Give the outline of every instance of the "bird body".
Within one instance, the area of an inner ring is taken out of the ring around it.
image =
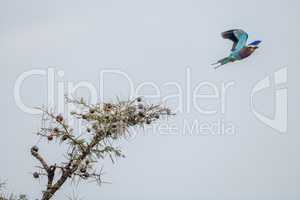
[[[231,62],[235,62],[235,61],[244,59],[248,57],[258,48],[258,44],[262,43],[258,40],[251,43],[247,45],[248,34],[244,31],[240,29],[236,29],[232,30],[226,31],[221,34],[224,39],[228,39],[234,42],[229,56],[224,58],[213,64],[214,65],[218,65],[214,67],[216,69],[221,66]]]
[[[239,54],[240,59],[243,59],[248,57],[254,52],[256,48],[250,47],[245,47],[241,49],[238,54]]]

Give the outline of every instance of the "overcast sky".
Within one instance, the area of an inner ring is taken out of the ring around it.
[[[114,164],[106,162],[104,180],[111,182],[100,187],[92,183],[80,185],[76,190],[81,198],[114,200],[125,199],[147,199],[151,200],[180,199],[243,200],[252,199],[263,200],[300,199],[300,170],[300,136],[296,126],[299,115],[299,99],[298,61],[300,49],[299,9],[300,5],[299,1],[287,0],[255,0],[251,1],[237,0],[218,1],[214,0],[197,1],[193,0],[132,0],[64,1],[54,0],[34,1],[0,0],[0,29],[1,103],[0,178],[8,181],[8,188],[13,192],[29,194],[33,198],[39,197],[45,180],[37,181],[32,178],[31,173],[37,163],[30,155],[29,150],[32,144],[42,145],[41,150],[52,162],[59,151],[55,145],[46,146],[38,143],[34,133],[40,125],[40,117],[26,113],[15,103],[14,92],[15,82],[22,73],[33,69],[46,70],[50,67],[55,71],[54,91],[56,107],[58,102],[58,82],[62,83],[86,81],[96,89],[99,99],[113,100],[117,96],[125,100],[131,91],[130,82],[135,90],[143,83],[152,82],[152,84],[142,88],[141,93],[145,96],[156,94],[158,88],[160,92],[159,97],[149,97],[149,101],[157,102],[170,95],[180,95],[166,102],[174,109],[178,108],[177,116],[161,123],[174,125],[176,130],[166,131],[155,128],[151,130],[137,130],[135,137],[118,143],[127,157]],[[210,64],[228,55],[232,42],[221,39],[220,32],[233,28],[241,28],[249,33],[249,40],[262,40],[260,47],[252,56],[243,61],[228,65],[216,71],[211,68]],[[288,87],[288,122],[287,131],[280,132],[257,118],[250,103],[250,94],[255,84],[269,76],[271,87],[255,94],[254,108],[257,113],[271,119],[276,115],[275,91]],[[47,104],[47,76],[30,76],[23,83],[21,89],[21,101],[31,107]],[[186,129],[195,122],[209,126],[214,124],[218,127],[231,127],[233,131],[221,134],[192,132]],[[278,87],[274,87],[274,73],[279,70],[288,68],[288,82]],[[202,85],[197,94],[212,94],[217,91],[220,96],[210,99],[203,96],[193,104],[194,91]],[[71,194],[73,189],[67,185],[54,199],[66,199],[66,195]],[[102,70],[120,70],[122,75],[111,72],[104,75],[102,91],[100,84]],[[88,90],[80,89],[76,94],[88,97]],[[226,83],[228,87],[224,93],[221,89]],[[209,115],[203,111],[212,111]]]

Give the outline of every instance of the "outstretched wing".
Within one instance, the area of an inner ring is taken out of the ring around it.
[[[230,39],[234,43],[232,48],[231,51],[234,51],[242,49],[246,44],[248,38],[248,34],[244,31],[240,29],[236,29],[232,30],[226,31],[222,33],[222,37],[225,39]]]

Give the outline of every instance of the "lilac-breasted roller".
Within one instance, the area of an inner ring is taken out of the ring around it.
[[[219,68],[219,67],[228,63],[238,61],[236,60],[241,60],[248,57],[249,56],[258,48],[258,45],[262,42],[259,40],[257,40],[247,45],[246,44],[248,38],[248,34],[244,31],[240,29],[236,29],[232,30],[226,31],[221,34],[224,39],[228,39],[232,41],[233,41],[233,46],[231,50],[231,52],[229,56],[224,58],[213,64],[211,65],[215,65],[215,69]]]

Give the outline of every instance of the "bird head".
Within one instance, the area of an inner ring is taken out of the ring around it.
[[[248,48],[249,48],[251,52],[253,52],[260,47],[256,46],[248,46]]]
[[[257,46],[262,42],[259,40],[257,40],[253,42],[249,44],[248,43],[248,48],[249,48],[251,52],[253,52],[260,47]]]

